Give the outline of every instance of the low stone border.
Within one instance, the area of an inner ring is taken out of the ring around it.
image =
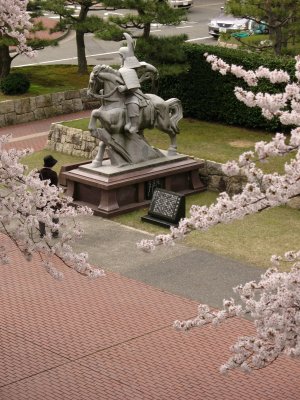
[[[237,177],[229,177],[223,173],[222,169],[222,165],[223,164],[208,160],[203,160],[204,164],[202,168],[200,168],[199,173],[201,179],[207,186],[208,190],[222,192],[226,191],[229,195],[233,195],[241,192],[243,186],[246,182],[246,178],[241,176]]]
[[[88,159],[93,159],[96,155],[98,150],[99,140],[91,136],[90,132],[66,126],[59,123],[52,123],[48,136],[48,139],[46,147],[51,150],[55,150],[62,153],[82,157]]]
[[[0,127],[39,120],[58,115],[66,114],[88,109],[94,109],[100,106],[100,102],[87,96],[87,88],[84,89],[67,91],[38,96],[12,100],[9,100],[0,102]]]
[[[73,128],[57,123],[52,123],[48,137],[47,148],[51,150],[55,150],[62,153],[78,156],[88,159],[93,159],[96,155],[98,149],[99,139],[92,137],[89,131],[83,131],[79,129]],[[235,194],[240,192],[243,184],[245,182],[243,178],[235,178],[225,176],[222,170],[222,164],[207,160],[200,160],[205,162],[199,170],[200,179],[207,185],[208,190],[221,192],[226,191],[231,195]]]

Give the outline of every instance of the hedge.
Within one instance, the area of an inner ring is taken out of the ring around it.
[[[248,89],[247,85],[241,78],[236,78],[230,74],[224,76],[217,72],[212,70],[210,64],[205,60],[204,53],[214,54],[230,64],[242,65],[246,69],[256,70],[260,65],[267,67],[272,70],[277,69],[282,69],[287,71],[291,76],[295,76],[294,59],[290,58],[283,58],[266,56],[239,50],[214,46],[190,44],[185,43],[184,49],[186,53],[189,66],[189,71],[177,75],[165,73],[160,77],[159,95],[165,99],[176,97],[182,101],[184,113],[184,117],[242,126],[250,128],[256,128],[274,131],[275,130],[286,130],[277,119],[269,121],[261,116],[261,111],[257,107],[253,108],[249,108],[237,100],[234,94],[234,88],[238,86]],[[282,84],[274,85],[266,80],[262,80],[257,87],[251,89],[257,92],[268,92],[273,93],[283,91],[284,85]]]

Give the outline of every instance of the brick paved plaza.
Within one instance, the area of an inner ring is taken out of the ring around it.
[[[244,320],[231,320],[218,329],[208,327],[187,333],[177,333],[171,326],[174,319],[192,317],[195,313],[197,303],[132,280],[115,273],[108,272],[106,277],[91,281],[67,269],[63,282],[56,282],[41,268],[37,257],[30,264],[25,262],[14,246],[10,245],[11,264],[0,268],[1,330],[0,398],[4,400],[55,399],[85,400],[114,399],[165,399],[206,399],[257,400],[276,399],[299,400],[299,382],[300,362],[283,359],[266,369],[247,376],[238,371],[225,376],[219,375],[218,368],[229,355],[229,347],[236,337],[251,332],[251,323]],[[1,242],[8,240],[2,235]]]
[[[300,362],[283,358],[266,369],[247,375],[235,371],[226,376],[219,375],[218,368],[229,356],[229,348],[238,336],[251,333],[253,327],[251,322],[241,319],[230,320],[219,328],[206,327],[186,333],[176,332],[172,327],[173,320],[189,318],[195,315],[199,303],[108,270],[105,277],[94,280],[87,279],[63,267],[65,278],[60,282],[53,280],[40,265],[40,260],[36,257],[29,264],[3,234],[0,239],[10,250],[11,263],[0,267],[1,330],[0,335],[1,361],[0,366],[0,400],[7,400],[138,400],[142,399],[165,400],[179,399],[186,400],[300,400]],[[36,129],[34,124],[1,129],[0,134],[19,129],[21,134],[14,133],[14,148],[28,145],[24,136],[47,131],[43,125]],[[129,242],[131,231],[124,226]],[[35,150],[43,148],[43,142]],[[47,136],[43,133],[38,140]]]

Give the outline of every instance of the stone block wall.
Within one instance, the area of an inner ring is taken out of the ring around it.
[[[246,181],[246,178],[241,176],[235,177],[229,177],[224,174],[222,170],[222,165],[223,164],[208,160],[201,160],[204,161],[203,167],[199,168],[199,174],[201,179],[207,186],[207,190],[214,191],[222,192],[226,191],[229,195],[233,195],[241,192],[242,188]]]
[[[55,150],[62,153],[82,157],[88,159],[93,159],[96,155],[98,150],[99,140],[91,136],[90,131],[83,131],[80,129],[73,128],[57,123],[52,123],[48,136],[48,139],[46,147],[51,150]]]
[[[66,114],[83,110],[98,108],[100,105],[99,101],[92,99],[87,96],[87,89],[82,89],[80,90],[74,90],[43,95],[32,97],[28,97],[20,99],[10,100],[0,102],[0,127],[39,120],[58,115]]]

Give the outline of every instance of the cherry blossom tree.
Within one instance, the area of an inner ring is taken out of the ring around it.
[[[185,321],[174,321],[174,327],[178,330],[189,330],[195,327],[200,327],[210,323],[215,326],[229,318],[250,314],[254,321],[256,335],[240,337],[230,350],[233,354],[225,364],[220,367],[221,374],[233,369],[239,368],[245,372],[251,372],[252,370],[265,368],[271,364],[282,354],[292,357],[300,357],[300,251],[296,252],[289,251],[282,257],[272,256],[273,263],[279,265],[280,262],[293,262],[290,272],[279,272],[277,267],[270,268],[261,277],[259,282],[252,281],[233,289],[239,296],[242,304],[236,304],[234,299],[223,300],[223,310],[212,310],[206,305],[199,305],[198,310],[198,317]]]
[[[49,180],[41,181],[36,170],[27,173],[25,166],[20,162],[21,158],[29,154],[30,150],[3,149],[3,144],[8,138],[1,135],[0,140],[0,232],[12,240],[29,262],[36,253],[40,258],[41,264],[55,279],[60,279],[64,276],[57,268],[58,260],[83,275],[91,277],[96,277],[104,275],[103,270],[92,267],[88,262],[88,255],[84,253],[75,254],[71,245],[75,240],[80,238],[83,232],[80,226],[76,221],[77,216],[93,214],[88,207],[79,207],[75,208],[70,204],[72,199],[64,195],[62,189],[49,185]],[[0,245],[0,262],[8,264],[9,260],[6,245]],[[46,235],[41,238],[39,228],[39,222],[45,223]],[[52,239],[52,232],[60,232],[58,239]]]
[[[206,59],[212,65],[212,69],[219,72],[223,75],[230,73],[242,79],[250,86],[257,87],[258,80],[264,78],[273,83],[286,83],[285,92],[276,94],[260,93],[254,93],[236,86],[235,91],[236,97],[250,107],[259,107],[265,117],[270,119],[274,117],[279,118],[282,124],[296,126],[290,133],[288,137],[281,133],[277,133],[269,143],[261,141],[256,143],[254,151],[248,151],[242,154],[237,161],[230,161],[222,166],[223,172],[230,177],[238,175],[247,177],[247,182],[241,193],[231,197],[225,192],[220,194],[215,203],[210,206],[192,206],[190,210],[190,217],[182,219],[177,227],[171,229],[169,234],[159,235],[152,240],[143,240],[137,245],[146,251],[150,251],[160,244],[174,244],[174,240],[182,237],[194,230],[204,230],[219,223],[229,222],[235,219],[240,219],[247,215],[260,211],[267,208],[287,203],[290,199],[300,194],[300,180],[299,176],[300,166],[300,83],[300,56],[296,57],[295,71],[296,82],[292,82],[291,78],[287,72],[280,70],[271,71],[261,66],[255,71],[246,71],[243,67],[234,65],[230,66],[221,59],[215,56],[206,54]],[[285,164],[285,173],[281,175],[277,173],[266,174],[256,165],[256,161],[267,161],[268,157],[287,154],[294,151],[295,157]]]
[[[26,0],[0,0],[0,77],[6,76],[9,72],[12,59],[19,54],[25,54],[30,57],[34,56],[35,54],[31,47],[27,45],[27,41],[26,36],[33,27],[30,21],[30,16],[26,13],[26,9],[28,1]],[[11,58],[9,51],[9,46],[15,46],[15,56]]]
[[[257,86],[259,79],[267,79],[272,83],[286,84],[284,92],[275,94],[247,91],[239,87],[235,87],[235,96],[249,107],[259,107],[266,118],[278,117],[282,124],[294,126],[288,137],[278,132],[269,143],[259,142],[255,144],[255,150],[243,153],[237,161],[230,161],[223,166],[223,172],[229,176],[241,175],[246,177],[247,181],[241,193],[231,197],[226,193],[221,193],[214,204],[210,206],[191,206],[190,217],[182,219],[177,228],[172,228],[169,234],[156,236],[153,240],[144,240],[137,245],[146,251],[154,250],[157,245],[174,244],[174,240],[182,238],[193,230],[205,230],[216,224],[229,222],[268,208],[284,204],[293,197],[300,195],[300,56],[296,56],[295,81],[283,70],[271,70],[260,66],[256,71],[246,71],[243,67],[228,64],[216,56],[205,54],[206,59],[211,65],[213,70],[218,71],[223,75],[230,73],[243,80],[251,87]],[[276,265],[266,271],[259,282],[254,281],[238,286],[233,290],[240,296],[241,304],[236,304],[233,299],[224,300],[222,311],[211,310],[207,305],[199,305],[198,316],[194,319],[186,321],[175,321],[174,327],[183,331],[210,323],[216,325],[229,318],[250,313],[256,327],[256,335],[240,338],[231,348],[233,355],[220,369],[223,373],[235,368],[239,368],[246,372],[268,366],[282,354],[294,357],[300,357],[300,251],[289,251],[282,257],[273,255],[270,260]],[[285,172],[281,175],[277,173],[266,174],[256,165],[256,161],[266,161],[268,157],[283,155],[294,151],[295,157],[285,164]],[[279,272],[278,266],[283,262],[289,262],[293,264],[290,272]]]

